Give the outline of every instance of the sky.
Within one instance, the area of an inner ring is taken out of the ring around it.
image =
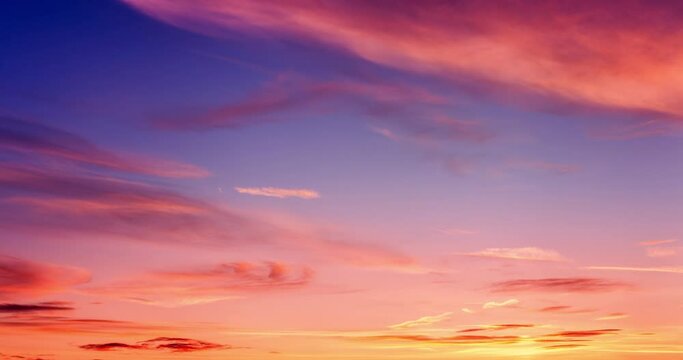
[[[683,358],[683,78],[683,3],[672,1],[487,1],[139,0],[61,1],[7,0],[0,3],[0,263],[0,360],[313,359],[401,360],[426,359],[672,360]]]

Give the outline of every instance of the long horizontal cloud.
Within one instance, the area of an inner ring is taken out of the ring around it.
[[[526,328],[532,328],[537,325],[531,324],[498,324],[496,325],[489,325],[480,327],[463,329],[458,331],[460,333],[466,333],[486,331],[497,331],[517,329]]]
[[[106,169],[141,174],[177,178],[195,178],[209,175],[208,171],[196,166],[167,160],[150,158],[137,155],[124,155],[102,149],[91,142],[75,134],[47,125],[12,117],[0,116],[0,150],[16,152],[53,160],[59,160],[84,165],[91,165]]]
[[[68,303],[56,302],[43,302],[35,304],[24,304],[4,303],[0,304],[0,313],[28,313],[43,312],[62,311],[71,310],[75,309]]]
[[[360,114],[374,123],[382,123],[379,133],[394,140],[404,137],[421,142],[456,141],[475,143],[482,143],[492,138],[493,134],[479,121],[454,118],[446,114],[442,108],[445,101],[438,96],[422,88],[364,78],[360,80],[344,78],[326,81],[316,81],[285,74],[280,76],[246,98],[219,107],[178,115],[171,118],[155,119],[156,126],[164,129],[183,130],[204,130],[221,128],[234,129],[271,122],[299,118],[303,115],[345,111],[351,114]]]
[[[618,271],[635,272],[647,272],[662,273],[683,274],[683,266],[675,267],[642,267],[620,266],[589,266],[585,269],[598,270]]]
[[[482,309],[491,309],[505,307],[512,307],[517,305],[520,301],[517,299],[509,299],[499,302],[495,301],[491,301],[487,302],[482,305]]]
[[[437,344],[459,344],[466,345],[489,344],[505,344],[516,343],[521,339],[517,336],[512,335],[506,336],[471,335],[462,335],[438,337],[423,335],[413,335],[408,334],[404,335],[379,335],[361,338],[359,340],[374,341],[396,341],[417,342]]]
[[[460,255],[472,256],[476,257],[515,260],[538,261],[549,261],[556,262],[565,260],[559,253],[553,250],[547,250],[534,247],[525,247],[521,248],[489,248],[474,252],[462,253]]]
[[[150,185],[106,176],[70,174],[24,166],[0,167],[0,189],[12,190],[12,195],[0,200],[2,208],[11,207],[15,210],[2,220],[4,226],[32,231],[102,234],[144,241],[198,243],[230,243],[269,238],[269,231],[274,231],[272,226],[255,222],[246,217],[227,210]]]
[[[349,1],[336,3],[264,1],[258,2],[226,1],[124,0],[128,4],[153,17],[173,25],[197,31],[215,34],[226,28],[249,32],[256,31],[317,41],[377,63],[410,70],[448,76],[453,79],[474,78],[508,86],[521,92],[531,92],[579,103],[626,109],[638,109],[669,114],[678,117],[683,116],[683,106],[679,100],[683,92],[680,53],[677,46],[683,36],[678,24],[683,16],[683,6],[675,2],[622,2],[600,1],[567,5],[563,2],[549,1],[450,2],[446,3],[403,2],[389,6],[381,2]]]
[[[592,312],[595,311],[590,309],[577,308],[572,306],[566,305],[556,305],[552,306],[549,306],[539,309],[540,312],[550,313],[567,314],[576,314]]]
[[[310,268],[274,262],[260,263],[237,262],[220,264],[216,266],[184,270],[161,271],[142,275],[139,278],[103,286],[89,288],[85,290],[88,294],[111,296],[139,302],[169,306],[185,305],[223,300],[258,293],[280,291],[291,289],[303,288],[309,284],[313,277],[313,272]]]
[[[521,279],[499,282],[492,285],[491,289],[496,292],[575,292],[584,293],[616,291],[629,288],[629,284],[604,279],[592,278],[542,278],[540,279]]]
[[[158,185],[99,174],[72,172],[66,173],[58,169],[33,167],[25,165],[8,164],[0,168],[0,210],[7,214],[0,221],[6,230],[25,231],[51,237],[56,233],[65,233],[71,235],[89,235],[170,244],[209,244],[213,245],[250,244],[284,245],[301,249],[338,262],[363,267],[407,268],[414,267],[415,261],[412,257],[381,246],[328,239],[327,234],[314,226],[294,227],[289,224],[277,224],[265,218],[183,195]]]
[[[259,196],[282,198],[316,199],[320,197],[319,193],[317,191],[309,189],[292,189],[269,187],[261,187],[257,188],[249,187],[235,187],[235,190],[239,193],[250,195]]]
[[[192,352],[209,350],[230,349],[232,346],[218,344],[189,338],[167,337],[159,337],[131,344],[121,343],[116,342],[93,344],[88,344],[80,346],[81,349],[87,350],[102,351],[125,350],[157,350],[175,352]]]
[[[84,269],[35,262],[0,254],[0,299],[34,296],[38,296],[61,291],[68,289],[73,286],[83,284],[90,280],[90,274]]]
[[[126,333],[145,334],[155,331],[165,331],[170,329],[170,327],[151,324],[147,324],[128,321],[94,318],[84,318],[53,315],[41,312],[33,313],[29,312],[27,313],[12,313],[7,316],[0,317],[0,329],[9,330],[15,332],[64,334],[67,333],[90,334],[115,334]]]
[[[390,328],[395,329],[406,329],[416,327],[427,326],[431,325],[450,319],[453,313],[451,312],[448,312],[437,315],[431,316],[425,316],[415,320],[406,321],[401,323],[389,326]]]

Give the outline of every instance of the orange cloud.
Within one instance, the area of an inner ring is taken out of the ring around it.
[[[437,344],[461,344],[465,345],[488,344],[509,344],[518,342],[521,339],[517,336],[498,336],[476,335],[463,335],[439,337],[435,337],[423,335],[377,335],[360,338],[360,340],[373,341],[398,341],[417,342]]]
[[[320,197],[319,193],[317,191],[308,189],[290,189],[270,187],[250,188],[239,187],[235,187],[235,190],[239,193],[258,196],[274,197],[279,198],[288,198],[292,197],[310,200],[311,199],[316,199]]]
[[[532,328],[537,325],[531,324],[499,324],[497,325],[491,325],[483,326],[475,328],[470,328],[457,331],[460,333],[465,333],[485,331],[497,331],[514,329],[527,328]]]
[[[601,321],[614,320],[623,319],[629,317],[629,315],[624,313],[612,313],[607,315],[596,318],[596,320]]]
[[[134,344],[130,344],[114,342],[97,344],[88,344],[80,346],[81,349],[87,350],[102,351],[125,350],[166,350],[172,352],[192,352],[210,350],[231,349],[231,346],[218,344],[209,342],[186,338],[166,337],[160,337],[138,342]]]
[[[198,2],[187,0],[125,0],[128,4],[152,17],[179,27],[216,35],[226,28],[248,32],[257,31],[312,40],[340,49],[372,62],[403,69],[446,76],[456,80],[466,77],[508,86],[521,92],[529,92],[573,102],[591,105],[625,109],[639,109],[679,116],[683,115],[683,106],[679,100],[683,91],[683,78],[679,70],[682,66],[677,45],[683,36],[677,25],[681,8],[673,2],[621,2],[601,1],[564,6],[563,3],[542,1],[462,2],[437,3],[405,2],[388,6],[381,2],[350,1],[338,3],[264,1],[254,2],[212,0]]]
[[[515,260],[542,261],[566,261],[558,252],[551,250],[546,250],[534,247],[524,247],[522,248],[489,248],[475,252],[460,254],[463,255],[479,257],[492,258]]]
[[[556,333],[545,335],[547,337],[558,337],[577,338],[599,336],[603,335],[614,334],[620,331],[620,329],[600,329],[596,330],[591,330],[569,331],[564,331]]]
[[[538,311],[543,312],[545,312],[565,314],[578,314],[583,313],[592,312],[595,310],[586,309],[574,308],[576,307],[565,305],[558,305],[556,306],[550,306],[542,308]]]

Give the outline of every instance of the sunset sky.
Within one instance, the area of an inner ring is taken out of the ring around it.
[[[405,360],[426,359],[675,360],[683,357],[683,1],[625,1],[173,0],[3,0],[0,9],[0,360],[221,360]]]

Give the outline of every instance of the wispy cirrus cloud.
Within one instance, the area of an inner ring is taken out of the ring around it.
[[[650,240],[639,242],[640,247],[641,246],[646,246],[644,247],[663,245],[668,244],[672,244],[678,242],[678,239],[659,239],[657,240]]]
[[[4,317],[0,317],[0,329],[9,330],[16,332],[55,334],[119,334],[123,333],[134,334],[144,334],[154,331],[166,331],[173,328],[167,326],[141,323],[129,321],[95,318],[87,318],[49,315],[45,313],[32,313],[14,313]]]
[[[458,333],[469,333],[473,332],[492,331],[496,331],[511,330],[515,329],[532,328],[537,326],[534,324],[497,324],[495,325],[487,325],[474,328],[470,328],[459,330]]]
[[[260,216],[181,194],[157,183],[137,179],[131,180],[119,174],[112,174],[110,170],[121,170],[119,166],[95,166],[86,170],[78,165],[85,162],[76,157],[80,152],[98,154],[96,146],[72,134],[50,127],[45,128],[23,121],[11,121],[4,138],[0,139],[12,144],[12,149],[18,148],[20,142],[22,158],[8,157],[0,166],[0,211],[8,215],[0,218],[0,224],[8,231],[29,233],[35,236],[67,235],[73,239],[96,235],[108,239],[121,239],[180,245],[194,245],[263,244],[294,247],[333,259],[341,258],[328,253],[334,250],[356,255],[341,257],[346,265],[371,267],[388,265],[393,268],[414,262],[411,258],[396,251],[378,246],[339,241],[328,241],[320,231],[309,226],[305,229],[274,223]],[[54,160],[70,162],[71,166],[53,166],[52,161],[38,167],[44,157]],[[51,149],[68,149],[68,156]],[[0,146],[0,150],[7,150],[8,146]],[[153,167],[141,166],[146,169]]]
[[[565,261],[567,260],[554,250],[547,250],[535,247],[523,247],[521,248],[489,248],[474,252],[464,253],[460,253],[459,255],[487,258],[516,260],[537,261],[545,261],[556,262]]]
[[[627,318],[630,316],[627,314],[617,312],[619,313],[611,313],[597,318],[594,320],[603,321],[617,320]]]
[[[453,344],[468,345],[491,344],[511,344],[519,342],[521,337],[512,335],[502,336],[476,335],[467,335],[445,336],[440,337],[434,336],[412,334],[394,335],[378,335],[358,338],[359,340],[370,341],[387,341],[410,342],[428,343],[435,344]]]
[[[539,279],[523,279],[511,280],[495,283],[491,287],[492,291],[497,292],[573,292],[582,293],[609,292],[627,289],[631,286],[625,283],[610,280],[595,278],[541,278]]]
[[[568,331],[563,331],[555,333],[545,335],[545,337],[558,337],[575,338],[592,337],[596,336],[609,335],[618,333],[622,329],[615,329],[611,328],[611,329],[582,330]]]
[[[90,275],[88,271],[80,268],[35,262],[5,255],[0,255],[0,299],[6,299],[19,297],[38,296],[63,291],[68,289],[74,286],[84,284],[90,280]]]
[[[294,189],[271,187],[235,187],[235,191],[242,194],[280,198],[297,198],[309,200],[320,198],[320,195],[317,191],[309,189]]]
[[[505,307],[513,307],[519,304],[521,302],[517,299],[509,299],[499,302],[495,301],[491,301],[487,302],[482,305],[482,309],[491,309]]]
[[[247,4],[237,1],[217,1],[125,0],[128,4],[152,17],[176,26],[204,33],[216,34],[218,30],[230,29],[246,32],[266,32],[275,36],[311,40],[355,55],[366,60],[396,68],[444,76],[458,82],[470,81],[470,86],[495,94],[503,87],[509,100],[511,90],[517,93],[516,99],[530,93],[541,102],[563,101],[592,106],[663,113],[679,118],[683,113],[683,108],[678,100],[681,93],[680,61],[675,56],[675,46],[683,36],[676,26],[683,9],[677,4],[668,2],[616,4],[608,1],[565,7],[552,2],[533,2],[469,3],[427,4],[407,2],[388,7],[381,3],[354,1],[324,5],[316,2],[285,2],[269,1]],[[538,12],[545,16],[529,17]]]
[[[506,163],[505,167],[509,169],[532,170],[549,173],[562,174],[567,174],[576,172],[580,170],[580,167],[576,165],[563,163],[537,160],[523,160],[518,159],[514,160],[510,160]]]
[[[81,165],[87,165],[99,167],[105,169],[140,174],[174,178],[197,178],[209,176],[208,171],[197,166],[163,159],[158,159],[146,156],[118,153],[101,148],[84,138],[75,134],[50,126],[35,122],[12,117],[0,116],[0,150],[25,154],[44,159],[65,161]]]
[[[451,318],[453,314],[452,312],[447,312],[438,315],[430,316],[425,316],[418,319],[404,322],[389,326],[389,328],[394,329],[405,329],[417,327],[427,326],[442,322]]]
[[[583,313],[594,312],[594,310],[574,307],[575,306],[563,305],[556,305],[552,306],[543,307],[537,311],[548,313],[569,314],[579,314]]]
[[[683,266],[677,266],[669,267],[665,266],[657,267],[648,267],[626,266],[589,266],[584,269],[597,270],[617,271],[634,272],[643,272],[662,273],[683,274]]]
[[[678,255],[680,247],[648,247],[646,250],[646,255],[649,257],[659,258],[664,257],[672,257]]]
[[[109,296],[131,301],[155,305],[170,306],[177,306],[211,302],[240,297],[250,294],[275,292],[306,287],[311,281],[313,277],[313,271],[307,267],[275,262],[258,263],[242,262],[216,264],[215,266],[183,270],[170,270],[160,271],[144,274],[132,279],[101,286],[94,286],[84,290],[87,294]]]
[[[130,350],[156,350],[174,352],[180,352],[184,353],[211,350],[220,350],[231,349],[231,346],[208,342],[189,338],[169,337],[160,337],[146,340],[131,344],[115,342],[94,344],[88,344],[79,346],[83,350],[103,351]]]
[[[659,258],[660,257],[670,257],[678,255],[680,250],[683,249],[683,247],[672,245],[678,242],[678,239],[663,239],[659,240],[652,240],[644,241],[637,243],[641,246],[645,248],[646,254],[649,257]]]

